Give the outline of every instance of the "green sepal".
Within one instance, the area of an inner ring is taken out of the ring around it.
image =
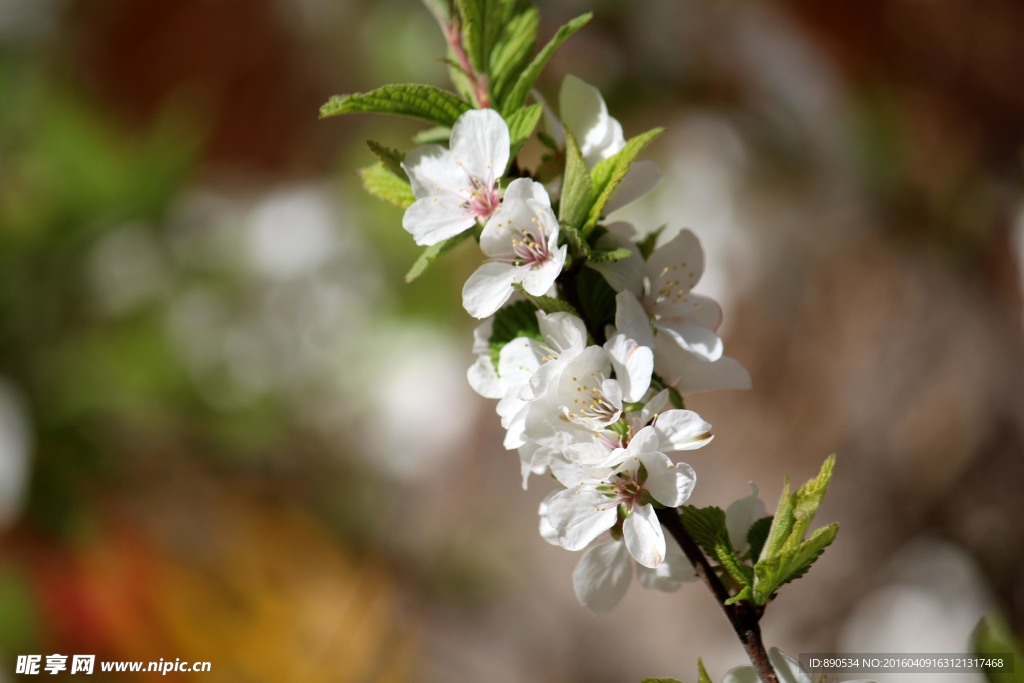
[[[582,226],[592,202],[594,189],[589,170],[583,158],[576,140],[570,133],[566,130],[566,163],[561,197],[559,207],[559,217],[561,222],[572,228],[578,229]]]
[[[513,283],[513,288],[525,296],[529,302],[533,304],[536,308],[546,313],[567,312],[579,318],[579,312],[569,303],[561,299],[544,295],[536,296],[528,293],[520,283]]]
[[[711,557],[717,557],[717,547],[721,539],[728,540],[725,511],[716,506],[711,506],[700,508],[690,505],[681,507],[681,522],[688,533],[701,548]]]
[[[646,234],[641,240],[637,242],[637,246],[641,254],[645,260],[649,259],[651,254],[655,248],[657,239],[667,226],[663,225]]]
[[[498,368],[501,350],[506,344],[514,339],[521,337],[543,340],[536,314],[536,307],[531,301],[519,301],[502,307],[495,315],[489,344],[491,359],[496,369]]]
[[[590,206],[585,223],[582,227],[584,234],[588,234],[600,219],[605,208],[613,193],[627,173],[632,162],[651,141],[663,132],[663,128],[656,128],[632,138],[626,143],[623,149],[613,156],[598,162],[591,173],[594,197]]]
[[[377,162],[371,166],[358,170],[364,189],[372,195],[402,209],[406,209],[416,201],[408,181],[397,176],[385,167],[382,162]]]
[[[698,659],[698,683],[712,683],[711,679],[706,670],[701,659]]]
[[[727,599],[724,603],[726,605],[731,605],[745,600],[749,601],[753,598],[752,586],[743,586],[741,590],[735,595]]]
[[[388,147],[382,144],[372,140],[366,140],[367,144],[371,151],[378,157],[385,168],[400,179],[409,180],[405,170],[400,166],[404,158],[403,153],[396,149]]]
[[[522,106],[540,73],[557,50],[569,37],[582,28],[591,20],[593,14],[588,12],[571,20],[560,28],[551,39],[537,54],[529,64],[520,74],[515,84],[503,104],[503,112],[509,112],[514,111]]]
[[[368,92],[333,96],[320,109],[320,118],[326,118],[338,115],[356,113],[376,113],[415,118],[445,126],[451,126],[465,112],[472,108],[470,104],[454,93],[430,85],[416,84],[395,84],[381,87]]]
[[[746,539],[749,546],[749,556],[752,560],[759,558],[769,533],[773,519],[770,515],[756,520],[751,526],[747,533]]]
[[[507,118],[511,145],[510,154],[510,164],[515,157],[519,150],[532,134],[540,119],[543,111],[542,104],[534,104],[518,110]]]
[[[592,262],[616,262],[630,257],[634,254],[630,249],[623,247],[607,250],[589,249],[588,260]]]
[[[405,283],[411,283],[423,274],[427,269],[431,265],[442,255],[449,251],[472,235],[472,231],[468,230],[430,246],[426,247],[413,264],[409,271],[405,274]]]

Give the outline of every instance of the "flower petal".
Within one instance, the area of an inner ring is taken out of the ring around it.
[[[682,394],[694,393],[722,389],[748,389],[751,385],[750,374],[736,360],[724,356],[714,361],[710,361],[680,346],[671,335],[659,334],[656,339],[655,352],[655,369],[668,385],[673,387]]]
[[[615,321],[616,329],[643,346],[654,348],[655,344],[655,338],[647,312],[635,295],[628,291],[623,291],[616,294],[616,308]]]
[[[657,186],[661,179],[660,173],[656,164],[649,160],[637,160],[632,162],[626,174],[606,205],[604,212],[606,215],[618,210],[649,193]]]
[[[476,219],[467,207],[463,206],[461,198],[453,194],[438,194],[419,199],[408,208],[403,216],[403,228],[412,235],[417,245],[429,246],[459,234],[476,224]]]
[[[623,537],[627,548],[634,559],[642,565],[652,568],[658,567],[665,560],[666,548],[666,542],[661,526],[651,505],[636,505],[623,523]]]
[[[675,508],[683,504],[689,497],[692,492],[696,482],[696,474],[692,467],[685,463],[674,464],[667,456],[659,452],[642,453],[637,456],[648,472],[648,477],[644,484],[644,488],[658,502],[668,507]]]
[[[694,568],[680,548],[676,545],[670,544],[667,548],[665,561],[658,568],[649,568],[641,566],[637,568],[637,576],[640,583],[645,589],[655,589],[664,592],[675,592],[685,583],[696,581],[697,575]]]
[[[466,311],[475,318],[484,318],[494,313],[510,298],[513,291],[512,284],[515,279],[515,268],[507,264],[497,263],[485,263],[472,274],[465,284],[463,290],[463,304]]]
[[[620,540],[591,547],[582,556],[573,573],[573,583],[576,595],[580,603],[598,615],[606,615],[621,601],[627,590],[632,576],[632,563],[624,545]]]
[[[609,529],[615,524],[617,513],[614,501],[596,491],[575,490],[565,489],[553,495],[548,501],[547,518],[558,534],[559,543],[568,550],[581,550],[601,534]]]
[[[741,553],[748,548],[747,535],[751,526],[756,520],[766,516],[766,509],[764,504],[758,497],[758,488],[754,482],[750,482],[751,494],[732,503],[726,510],[726,524],[730,541],[735,549]]]
[[[562,122],[578,141],[584,160],[591,167],[602,159],[609,157],[621,150],[625,144],[622,128],[618,121],[609,116],[604,100],[597,88],[571,75],[567,75],[563,81],[559,98],[559,106]]]
[[[455,165],[460,166],[472,176],[492,184],[503,175],[509,160],[510,150],[510,137],[507,125],[499,113],[492,109],[468,110],[453,125],[450,144]]]
[[[699,240],[690,230],[681,230],[673,239],[655,249],[648,260],[648,271],[651,282],[651,292],[653,296],[663,291],[666,295],[675,295],[680,289],[687,293],[696,285],[704,271],[704,255]]]
[[[703,420],[698,414],[692,411],[679,409],[673,409],[662,413],[657,417],[653,427],[659,437],[659,447],[656,449],[667,453],[684,450],[692,450],[704,446],[712,439],[711,430],[711,425]]]
[[[646,393],[650,385],[654,362],[652,349],[646,346],[642,346],[635,341],[620,333],[608,340],[603,347],[608,351],[618,382],[621,387],[623,399],[629,402],[639,402]]]
[[[527,268],[522,278],[523,287],[530,294],[536,296],[543,296],[554,284],[561,272],[567,256],[567,246],[564,245],[551,254],[550,258],[539,267]]]

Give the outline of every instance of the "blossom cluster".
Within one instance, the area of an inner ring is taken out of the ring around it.
[[[697,478],[692,466],[673,460],[674,454],[703,447],[712,439],[711,426],[682,403],[686,394],[717,389],[749,387],[749,375],[739,363],[725,355],[718,335],[722,312],[716,301],[693,292],[704,270],[704,255],[696,236],[686,229],[659,245],[626,223],[598,224],[589,249],[618,255],[613,259],[590,259],[574,245],[555,210],[565,201],[562,177],[545,179],[522,173],[511,164],[510,128],[500,114],[492,109],[472,109],[461,115],[452,128],[448,146],[424,145],[409,151],[402,164],[415,198],[404,214],[403,226],[420,245],[434,245],[474,230],[485,261],[466,281],[461,297],[467,313],[484,321],[475,329],[475,362],[468,371],[469,383],[483,397],[496,399],[506,449],[519,451],[524,488],[531,474],[549,474],[560,485],[540,506],[540,532],[545,539],[570,551],[585,551],[572,577],[579,601],[599,613],[607,612],[622,598],[634,574],[644,587],[672,591],[695,574],[682,552],[668,548],[655,508],[678,508],[690,497]],[[547,109],[549,138],[563,150],[570,135],[590,169],[622,151],[626,144],[621,124],[610,116],[598,90],[578,79],[568,76],[561,90],[558,115]],[[658,176],[650,163],[635,162],[617,188],[604,214],[652,188]],[[583,313],[573,277],[590,268],[611,291],[601,317]],[[516,335],[506,334],[513,319]]]

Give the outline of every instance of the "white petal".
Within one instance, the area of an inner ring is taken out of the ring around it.
[[[495,399],[500,399],[504,397],[508,385],[500,379],[496,372],[490,357],[486,355],[479,355],[475,363],[467,370],[467,378],[470,385],[476,393],[486,398]]]
[[[640,583],[645,589],[655,589],[664,592],[675,592],[685,583],[696,581],[698,577],[693,566],[679,547],[674,544],[668,544],[665,561],[658,568],[637,567],[637,576]]]
[[[615,523],[617,516],[616,507],[609,498],[596,491],[583,491],[566,489],[555,494],[548,501],[547,516],[548,520],[558,533],[559,543],[568,550],[581,550],[601,534],[611,528]]]
[[[455,163],[462,166],[470,175],[485,181],[495,181],[503,175],[509,159],[510,151],[510,137],[507,125],[500,115],[492,109],[466,111],[453,125],[451,137],[451,150]]]
[[[722,683],[760,683],[760,679],[754,667],[748,665],[734,668],[727,672],[723,678]]]
[[[618,334],[608,340],[604,347],[608,352],[619,383],[622,389],[623,399],[629,402],[636,402],[641,400],[646,393],[650,385],[654,362],[652,349],[646,346],[642,346],[632,339],[628,338],[623,334]]]
[[[569,461],[581,467],[587,468],[600,467],[609,467],[621,462],[621,458],[616,449],[600,439],[595,439],[594,441],[586,443],[572,444],[565,449],[564,454]]]
[[[561,273],[567,254],[567,246],[563,246],[551,254],[550,258],[543,265],[533,268],[526,268],[522,280],[523,287],[530,294],[537,296],[543,296],[554,285],[556,280]]]
[[[657,316],[659,325],[667,328],[676,329],[687,323],[713,331],[717,330],[722,321],[722,313],[720,305],[711,298],[689,292],[678,298],[664,299],[653,308]]]
[[[547,518],[548,505],[550,498],[554,495],[554,491],[539,504],[539,515],[540,519],[539,526],[539,532],[543,539],[552,545],[559,546],[557,533]]]
[[[652,426],[646,426],[637,432],[630,441],[628,447],[628,451],[631,456],[637,456],[642,453],[660,451],[661,438]]]
[[[580,603],[599,615],[607,614],[619,603],[627,590],[632,576],[632,563],[622,541],[613,542],[597,545],[585,552],[573,572],[573,583],[576,595]]]
[[[614,118],[610,117],[603,99],[596,88],[573,76],[565,76],[560,92],[559,105],[562,122],[578,141],[585,161],[591,166],[621,150],[625,143],[621,125]]]
[[[699,240],[690,230],[681,230],[673,239],[655,249],[647,261],[652,295],[665,288],[666,293],[674,294],[681,289],[688,293],[699,280],[704,271],[704,255]]]
[[[516,387],[526,384],[531,376],[540,366],[540,358],[543,354],[543,349],[537,340],[523,337],[519,337],[512,340],[503,346],[499,354],[498,373],[509,384]]]
[[[726,524],[730,541],[735,549],[741,553],[748,548],[747,535],[752,523],[766,516],[766,509],[764,503],[758,499],[758,489],[755,483],[750,481],[751,495],[740,499],[732,503],[726,510]]]
[[[487,319],[475,327],[473,331],[473,340],[472,353],[477,354],[488,354],[490,350],[490,339],[493,333],[493,319]]]
[[[633,202],[647,194],[657,186],[661,178],[656,164],[649,160],[637,160],[632,162],[625,176],[613,194],[605,208],[605,216]]]
[[[663,320],[659,318],[654,322],[660,336],[671,336],[678,346],[709,361],[715,361],[722,357],[724,347],[721,338],[709,329],[700,327],[689,323],[684,323],[673,326],[663,324]]]
[[[769,659],[779,678],[779,683],[812,683],[810,676],[804,672],[797,661],[777,648],[773,647],[768,651]]]
[[[644,487],[656,501],[668,507],[674,508],[680,506],[689,498],[696,483],[696,474],[692,467],[685,463],[673,464],[671,460],[661,452],[641,453],[638,458],[647,470],[648,474]]]
[[[459,197],[455,195],[432,195],[418,200],[408,208],[403,216],[403,228],[413,236],[416,244],[429,246],[459,234],[476,224],[476,219],[466,207],[462,206]]]
[[[414,196],[418,199],[434,195],[453,193],[467,199],[472,189],[468,176],[456,165],[450,151],[439,145],[422,145],[409,151],[401,165],[410,180]]]
[[[639,563],[647,567],[655,568],[664,562],[666,551],[666,542],[661,526],[651,505],[636,505],[623,524],[623,535],[626,546],[633,558]]]
[[[617,330],[643,346],[654,348],[655,344],[655,338],[647,311],[632,292],[624,291],[618,293],[616,297],[616,308],[615,323]]]
[[[656,339],[655,352],[655,369],[668,385],[673,387],[682,394],[694,393],[722,389],[749,389],[751,385],[749,373],[736,360],[724,356],[715,361],[709,361],[679,346],[670,335],[659,334]]]
[[[667,453],[684,450],[692,450],[706,445],[711,439],[711,425],[703,420],[697,413],[688,410],[674,409],[662,413],[658,416],[653,426],[659,437],[659,450]]]
[[[484,318],[494,313],[510,298],[513,291],[512,286],[515,276],[515,270],[513,266],[500,263],[485,263],[472,274],[465,284],[463,290],[463,304],[466,311],[475,318]]]
[[[552,349],[561,352],[559,357],[569,361],[580,354],[586,346],[587,334],[585,323],[578,317],[566,312],[558,312],[550,314],[538,310],[537,317],[541,333]]]

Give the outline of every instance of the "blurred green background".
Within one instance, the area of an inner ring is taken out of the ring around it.
[[[634,590],[612,616],[598,620],[576,604],[569,579],[576,556],[545,545],[536,534],[536,506],[548,490],[543,480],[520,492],[517,456],[501,451],[498,418],[465,386],[473,323],[459,306],[461,286],[480,258],[468,244],[410,287],[401,278],[417,253],[397,211],[361,194],[355,169],[372,163],[367,136],[407,150],[416,126],[382,117],[317,121],[317,108],[328,96],[406,80],[444,84],[443,41],[428,13],[415,0],[0,0],[0,681],[12,680],[18,654],[91,653],[103,659],[212,661],[211,674],[178,674],[177,681],[620,682],[656,675],[690,676],[700,655],[716,677],[744,660],[725,620],[698,586],[669,597]],[[764,621],[767,642],[792,652],[966,652],[980,617],[998,612],[1018,635],[1024,632],[1024,497],[1024,375],[1021,298],[1024,6],[1014,0],[813,2],[542,1],[542,37],[575,14],[594,9],[595,21],[566,44],[539,85],[550,102],[565,72],[599,85],[629,136],[660,124],[669,130],[651,155],[663,171],[661,188],[621,214],[642,229],[691,227],[704,242],[710,264],[700,290],[723,301],[727,350],[752,370],[754,391],[695,397],[690,404],[715,426],[716,442],[689,458],[700,478],[695,503],[727,505],[756,480],[771,506],[786,475],[805,480],[828,452],[839,451],[839,469],[823,515],[844,525],[838,541],[807,579],[784,590]],[[118,673],[109,680],[156,680]]]

